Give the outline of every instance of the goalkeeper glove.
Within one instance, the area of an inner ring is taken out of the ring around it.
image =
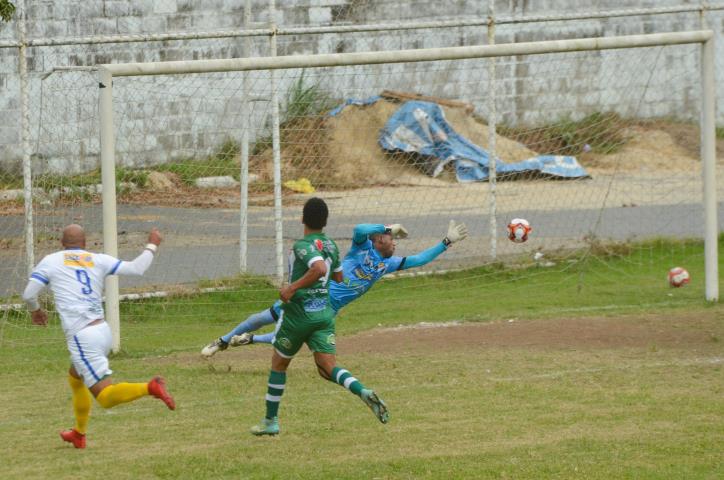
[[[385,233],[390,234],[395,238],[407,238],[408,234],[407,230],[400,224],[391,224],[389,225],[385,225]]]
[[[468,236],[468,231],[466,225],[463,223],[458,224],[452,219],[449,224],[447,235],[442,241],[446,248],[450,246],[450,245],[455,243],[464,239]]]

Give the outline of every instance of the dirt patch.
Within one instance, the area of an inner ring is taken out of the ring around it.
[[[503,321],[485,324],[465,323],[434,328],[428,327],[390,329],[370,332],[358,335],[348,343],[340,338],[340,350],[346,353],[368,352],[405,351],[427,348],[444,351],[465,348],[487,348],[492,347],[560,349],[647,348],[654,346],[661,348],[681,348],[712,344],[723,329],[720,319],[717,323],[716,311],[703,314],[649,315],[642,316],[573,318],[523,321]]]
[[[432,351],[441,352],[469,349],[510,348],[566,350],[627,349],[688,349],[692,350],[717,348],[724,339],[724,316],[719,308],[707,312],[605,317],[598,317],[511,321],[506,320],[490,323],[468,323],[426,324],[392,328],[376,329],[356,335],[338,337],[338,353],[343,356],[358,354],[389,354]],[[212,368],[229,369],[246,361],[270,358],[271,352],[267,345],[231,348],[207,361],[198,354],[183,353],[167,359],[169,363],[195,364],[208,362]],[[724,357],[724,349],[719,349]],[[303,354],[309,353],[303,348]]]

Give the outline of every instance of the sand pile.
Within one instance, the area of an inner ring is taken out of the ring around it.
[[[399,108],[400,103],[384,99],[368,106],[348,106],[335,117],[304,118],[282,125],[282,176],[286,179],[308,178],[317,188],[330,189],[359,188],[380,185],[439,185],[456,181],[451,167],[435,180],[426,174],[427,159],[415,154],[391,154],[383,150],[378,143],[379,133],[390,117]],[[649,174],[653,172],[684,171],[698,171],[700,167],[698,156],[698,134],[695,127],[677,130],[674,124],[652,123],[626,127],[624,133],[627,142],[616,152],[608,155],[582,152],[577,156],[579,163],[593,175],[601,173],[622,172]],[[482,148],[488,150],[488,126],[461,108],[442,106],[446,118],[454,130]],[[496,154],[506,163],[519,162],[539,154],[522,144],[498,134],[496,138]],[[252,171],[261,173],[262,182],[272,182],[272,153],[269,147],[260,154],[252,158]]]
[[[695,156],[669,133],[663,130],[653,129],[642,126],[628,127],[624,132],[624,136],[627,140],[625,145],[618,151],[609,155],[593,154],[588,154],[581,156],[580,161],[583,166],[594,171],[605,172],[639,172],[643,173],[665,171],[685,171],[700,170],[700,160]]]
[[[282,129],[282,157],[284,178],[308,177],[315,186],[355,187],[384,184],[428,184],[441,181],[426,176],[421,168],[424,160],[414,155],[392,155],[384,151],[378,143],[379,133],[390,117],[400,107],[399,103],[379,99],[375,104],[364,106],[348,106],[339,115],[332,117],[304,119],[287,124]],[[447,120],[455,131],[485,149],[488,145],[487,125],[477,120],[460,108],[442,107]],[[496,144],[498,156],[509,162],[517,162],[537,154],[518,143],[497,135]],[[271,179],[271,149],[267,149],[253,160],[253,164],[262,170],[264,179]]]

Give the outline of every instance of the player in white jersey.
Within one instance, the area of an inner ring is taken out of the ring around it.
[[[31,315],[32,323],[36,325],[47,325],[47,314],[38,304],[38,296],[46,286],[50,287],[66,338],[71,360],[69,375],[76,424],[74,428],[60,432],[61,438],[79,448],[85,448],[87,427],[91,404],[91,393],[102,407],[109,408],[150,395],[163,401],[170,410],[175,409],[175,402],[166,390],[164,380],[158,376],[145,383],[123,383],[113,384],[107,356],[111,348],[112,338],[111,330],[104,319],[103,300],[104,279],[108,275],[142,275],[152,263],[154,255],[163,238],[155,227],[149,234],[148,243],[143,252],[133,261],[121,261],[109,255],[94,253],[85,250],[85,234],[81,226],[73,224],[64,228],[61,241],[63,250],[47,255],[33,270],[23,296]]]

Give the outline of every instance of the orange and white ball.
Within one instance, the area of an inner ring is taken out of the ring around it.
[[[512,241],[516,243],[522,243],[528,240],[528,236],[531,232],[532,228],[527,220],[519,218],[515,218],[510,221],[508,225],[508,238]]]
[[[675,267],[670,269],[668,273],[668,280],[669,284],[673,287],[682,287],[690,282],[690,276],[689,272],[685,269],[681,267]]]

